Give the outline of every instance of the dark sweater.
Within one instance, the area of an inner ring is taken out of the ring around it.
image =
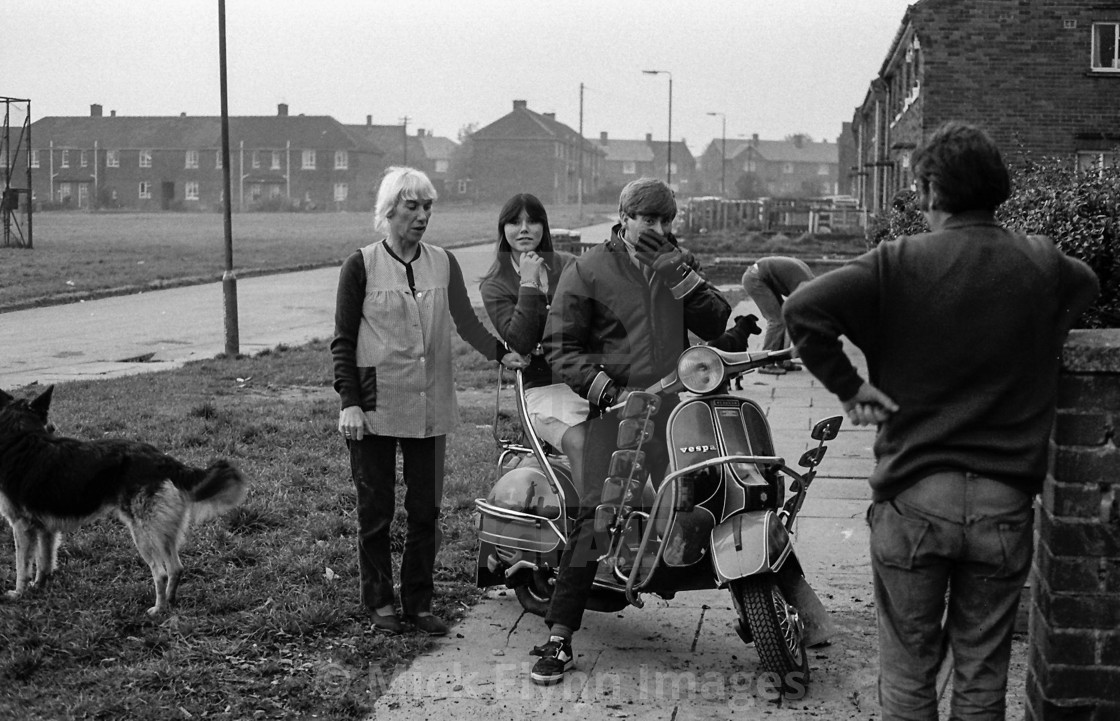
[[[901,406],[880,428],[874,446],[877,463],[870,480],[875,500],[889,499],[930,473],[956,469],[996,478],[1032,494],[1039,491],[1047,469],[1047,441],[1052,425],[1061,348],[1070,326],[1098,293],[1097,277],[1086,264],[1063,255],[1047,238],[1018,236],[1000,227],[988,212],[953,215],[941,231],[883,243],[856,260],[803,285],[785,302],[784,318],[806,366],[841,400],[851,399],[863,381],[843,351],[839,338],[843,334],[865,353],[871,382]]]

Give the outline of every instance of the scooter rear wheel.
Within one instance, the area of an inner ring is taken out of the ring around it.
[[[762,666],[768,671],[776,673],[781,680],[783,692],[790,695],[804,694],[809,680],[808,660],[804,640],[804,630],[796,608],[788,602],[773,576],[755,576],[731,581],[730,588],[741,623],[749,627]]]

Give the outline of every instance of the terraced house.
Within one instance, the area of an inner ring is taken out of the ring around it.
[[[912,185],[910,155],[920,142],[945,120],[960,120],[978,124],[990,132],[1010,162],[1017,162],[1023,152],[1035,157],[1057,156],[1088,166],[1096,162],[1116,162],[1120,136],[1120,2],[1104,0],[918,0],[907,9],[897,33],[851,124],[858,152],[854,173],[856,192],[864,208],[875,212],[885,207],[895,193]]]
[[[763,140],[756,133],[750,139],[713,139],[700,157],[702,193],[719,193],[721,183],[725,183],[728,197],[750,199],[764,197],[789,198],[812,198],[839,194],[839,144],[826,141],[814,141],[803,135],[798,134],[782,140]],[[721,172],[721,154],[723,167]]]
[[[89,117],[45,117],[31,124],[31,162],[36,201],[60,207],[215,211],[221,208],[224,181],[221,148],[221,120],[217,117],[127,117],[103,114],[101,105],[93,104]],[[286,104],[280,104],[276,116],[246,116],[229,118],[232,207],[241,210],[297,208],[308,210],[366,210],[372,207],[374,190],[384,168],[383,151],[374,144],[348,131],[340,122],[328,116],[290,116]]]

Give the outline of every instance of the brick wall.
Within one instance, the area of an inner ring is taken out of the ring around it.
[[[1047,479],[1040,505],[1036,554],[1031,585],[1030,653],[1027,683],[1027,721],[1111,721],[1120,718],[1120,449],[1116,444],[1115,430],[1120,420],[1120,330],[1073,331],[1066,347],[1059,387],[1058,410],[1052,445],[1052,475]]]

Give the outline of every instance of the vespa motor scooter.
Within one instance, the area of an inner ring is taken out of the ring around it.
[[[843,419],[837,415],[816,423],[809,435],[818,443],[799,458],[803,473],[790,468],[774,450],[770,428],[762,408],[750,398],[730,394],[729,383],[738,376],[792,358],[792,348],[774,352],[726,352],[707,346],[693,346],[680,355],[675,371],[646,390],[632,393],[619,410],[618,442],[593,522],[606,543],[587,609],[613,612],[631,605],[643,607],[641,594],[652,593],[668,599],[681,591],[728,588],[738,615],[737,631],[744,642],[754,641],[763,668],[776,673],[788,689],[809,683],[806,647],[826,641],[832,629],[824,608],[808,584],[792,545],[791,531],[826,450],[825,443],[836,437]],[[480,513],[478,583],[482,587],[506,584],[529,613],[546,614],[561,557],[580,508],[567,461],[535,436],[526,413],[520,372],[515,385],[524,441],[499,438],[499,477],[488,497],[475,502]],[[665,429],[669,463],[663,480],[655,490],[650,484],[643,448],[653,440],[653,419],[662,402],[676,402]]]

